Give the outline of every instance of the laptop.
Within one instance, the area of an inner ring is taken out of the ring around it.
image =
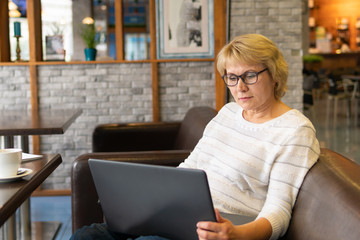
[[[139,236],[157,235],[176,240],[185,240],[198,239],[196,231],[196,224],[200,221],[216,221],[215,215],[206,174],[203,170],[180,168],[105,160],[89,159],[89,164],[102,209],[107,223],[109,227],[112,231]],[[236,215],[236,221],[242,223],[249,222],[255,218]],[[229,214],[224,217],[231,217]]]

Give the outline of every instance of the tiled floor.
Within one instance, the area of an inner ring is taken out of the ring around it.
[[[356,127],[355,122],[355,113],[354,115],[355,104],[359,104],[360,102],[352,102],[351,109],[351,117],[347,118],[347,106],[346,101],[339,101],[338,108],[338,113],[335,121],[332,109],[334,105],[330,104],[329,113],[328,114],[326,108],[327,104],[327,100],[325,97],[315,102],[314,106],[303,112],[313,123],[317,132],[317,136],[321,146],[328,148],[337,152],[360,164],[360,117]]]
[[[56,196],[54,197],[31,197],[30,204],[31,202],[31,215],[32,221],[56,221],[61,222],[61,226],[59,231],[55,239],[56,240],[68,240],[71,235],[71,196]]]
[[[332,112],[327,118],[326,110],[326,99],[315,101],[315,105],[304,112],[311,120],[317,130],[317,135],[322,147],[326,147],[336,151],[360,164],[360,126],[355,126],[353,115],[351,119],[346,118],[346,106],[344,102],[339,102],[339,112],[335,123]],[[71,235],[71,201],[70,196],[60,196],[58,197],[32,197],[31,202],[31,208],[32,219],[36,221],[59,221],[63,223],[58,234],[55,240],[68,240]]]

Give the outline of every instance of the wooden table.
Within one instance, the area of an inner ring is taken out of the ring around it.
[[[0,135],[3,139],[2,147],[6,148],[10,148],[14,147],[14,137],[19,135],[20,139],[19,142],[21,146],[19,146],[25,153],[29,153],[29,135],[40,135],[63,134],[82,112],[81,110],[62,110],[46,109],[38,111],[5,110],[4,110],[0,110]],[[27,196],[21,195],[21,198],[17,197],[22,204],[20,208],[21,236],[22,239],[30,239],[31,232],[30,205],[29,197],[33,190]],[[9,214],[14,213],[13,208],[8,209],[7,205],[3,205],[1,212],[2,211],[1,219],[5,219],[9,218],[8,223],[6,223],[3,229],[8,233],[7,239],[16,239],[16,225],[15,227],[16,220],[15,215],[11,216]],[[38,187],[45,179],[48,175],[41,181],[35,179]],[[0,221],[0,226],[4,224],[3,220]],[[11,206],[19,205],[17,203]],[[40,169],[39,171],[44,171]]]
[[[82,112],[82,110],[41,110],[38,112],[15,110],[0,110],[0,136],[4,136],[4,147],[14,147],[14,136],[21,136],[20,144],[24,152],[29,152],[28,145],[29,145],[28,136],[31,135],[40,135],[63,134],[68,128]]]
[[[342,75],[342,78],[344,79],[348,78],[347,79],[355,80],[356,81],[360,81],[360,75]]]
[[[4,224],[7,220],[13,216],[16,211],[30,196],[36,188],[40,186],[51,173],[61,164],[62,160],[61,156],[59,154],[53,155],[44,155],[42,159],[30,161],[23,163],[21,167],[26,168],[32,169],[33,171],[31,174],[19,180],[11,182],[0,182],[0,226]],[[12,232],[8,232],[6,237],[16,239],[16,233],[14,237]],[[25,238],[30,238],[31,230],[27,229]],[[15,221],[9,224],[13,224],[12,228],[16,229],[15,226]],[[31,225],[26,227],[30,227]]]

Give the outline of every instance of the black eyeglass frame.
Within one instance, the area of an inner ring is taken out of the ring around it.
[[[229,75],[236,76],[237,78],[237,79],[236,83],[231,85],[227,84],[226,80],[225,82],[225,76],[226,78],[227,74],[224,74],[222,77],[223,80],[225,84],[226,85],[230,87],[235,86],[238,84],[240,78],[244,84],[249,85],[255,84],[258,80],[258,75],[267,70],[269,69],[267,68],[264,69],[258,72],[250,72],[251,73],[255,73],[256,75],[256,81],[252,83],[249,83],[245,82],[245,78],[242,76],[248,74],[249,72],[246,72],[240,75],[231,74]]]

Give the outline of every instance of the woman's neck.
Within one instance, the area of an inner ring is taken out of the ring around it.
[[[243,111],[243,115],[244,119],[250,122],[257,123],[263,123],[278,117],[290,110],[292,109],[280,100],[275,102],[269,106],[263,109],[259,110],[245,110]]]

